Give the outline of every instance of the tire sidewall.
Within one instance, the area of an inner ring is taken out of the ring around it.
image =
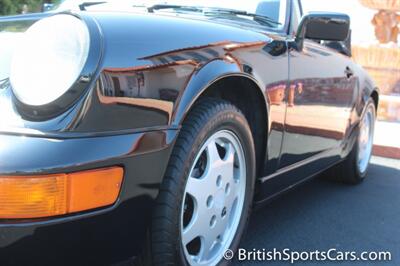
[[[246,120],[242,114],[233,110],[224,110],[213,115],[202,129],[197,135],[190,149],[189,155],[187,159],[184,163],[184,170],[181,179],[183,181],[180,187],[179,196],[179,201],[178,206],[182,206],[187,179],[197,156],[206,141],[214,134],[222,130],[227,130],[233,132],[238,139],[243,149],[246,167],[246,181],[245,198],[242,212],[242,216],[234,238],[229,249],[236,251],[238,248],[243,234],[246,229],[251,210],[253,199],[255,179],[255,150],[251,131]],[[189,265],[186,259],[181,240],[181,207],[179,207],[178,218],[177,216],[179,229],[178,227],[179,236],[178,240],[180,261],[185,265]],[[230,264],[223,259],[218,265],[225,265]]]
[[[374,118],[372,124],[373,135],[372,138],[374,135],[376,120],[376,109],[375,104],[371,98],[367,103],[362,114],[359,126],[358,127],[358,133],[354,151],[353,160],[355,172],[356,176],[361,180],[364,180],[368,172],[369,168],[369,165],[364,172],[361,172],[358,165],[358,157],[360,146],[359,140],[359,136],[361,129],[361,124],[365,116],[371,107],[374,115]],[[368,160],[369,161],[370,161],[372,157],[372,151],[371,153]]]

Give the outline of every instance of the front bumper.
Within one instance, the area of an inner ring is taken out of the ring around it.
[[[164,174],[178,130],[164,130],[122,135],[95,137],[51,138],[35,136],[22,136],[0,134],[0,176],[36,175],[60,173],[68,173],[119,165],[125,168],[124,179],[120,194],[116,204],[106,208],[59,217],[31,220],[0,220],[0,265],[108,265],[137,256],[143,248],[151,215],[151,210]]]

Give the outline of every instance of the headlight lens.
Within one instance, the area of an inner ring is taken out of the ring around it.
[[[10,79],[14,93],[19,100],[27,105],[38,106],[50,103],[58,99],[70,89],[80,76],[88,57],[90,42],[90,38],[88,29],[84,22],[74,16],[65,14],[61,14],[40,20],[30,27],[25,33],[20,43],[14,52],[11,68]]]

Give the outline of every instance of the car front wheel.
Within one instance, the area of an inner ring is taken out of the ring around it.
[[[253,197],[255,174],[255,155],[252,134],[246,119],[239,109],[228,102],[217,99],[201,99],[189,114],[184,123],[170,159],[169,165],[160,190],[153,218],[151,236],[151,254],[153,265],[218,265],[226,263],[223,256],[227,250],[236,250],[247,224],[250,212]]]

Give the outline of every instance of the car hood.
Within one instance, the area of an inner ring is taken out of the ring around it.
[[[104,68],[120,68],[142,66],[153,62],[145,59],[160,54],[199,47],[212,46],[219,43],[247,43],[272,40],[269,35],[239,24],[225,20],[213,19],[198,16],[194,17],[161,13],[155,14],[124,12],[81,12],[76,15],[92,16],[97,22],[103,37],[103,58],[102,62]],[[6,78],[9,74],[10,62],[15,44],[21,35],[13,31],[22,32],[37,20],[55,14],[53,13],[38,14],[23,16],[6,17],[0,18],[0,33],[1,53],[0,79]]]
[[[117,15],[114,13],[92,13],[92,16],[98,21],[104,37],[105,47],[104,67],[111,68],[119,68],[141,66],[153,62],[146,60],[157,55],[172,53],[181,50],[194,50],[198,47],[214,46],[217,44],[266,42],[271,41],[271,36],[251,29],[246,27],[224,21],[207,19],[199,17],[184,17],[176,15],[161,15],[137,13],[120,13]],[[174,61],[179,61],[179,58],[168,58]]]

